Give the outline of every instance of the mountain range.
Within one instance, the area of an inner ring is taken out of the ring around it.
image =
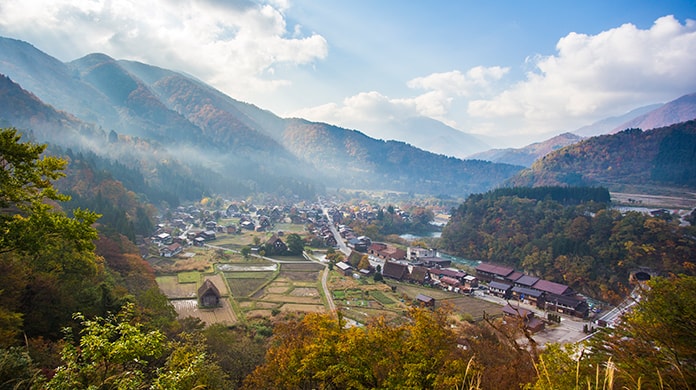
[[[646,130],[662,127],[691,120],[696,118],[696,93],[683,96],[664,104],[656,104],[640,107],[620,116],[610,117],[582,127],[571,132],[558,135],[544,141],[535,143],[519,148],[492,149],[472,154],[466,158],[482,159],[487,161],[520,165],[529,167],[536,161],[551,152],[576,143],[586,138],[606,134],[614,134],[629,128],[638,128]]]
[[[189,183],[186,198],[191,199],[211,193],[227,194],[232,196],[263,192],[285,195],[309,196],[326,188],[372,189],[461,196],[495,187],[519,171],[521,166],[455,158],[426,151],[401,141],[385,141],[372,138],[359,131],[298,119],[284,119],[251,104],[238,101],[188,75],[141,63],[114,59],[104,54],[94,53],[68,63],[61,62],[25,42],[0,37],[0,73],[4,75],[0,92],[0,119],[4,126],[11,125],[27,132],[39,142],[48,142],[67,149],[93,152],[101,158],[117,161],[141,173],[150,185],[173,192],[184,183]]]

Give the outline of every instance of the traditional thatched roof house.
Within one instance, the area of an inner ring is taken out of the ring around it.
[[[429,273],[427,268],[419,266],[413,266],[410,272],[409,281],[414,283],[423,284],[430,281]]]
[[[400,281],[409,276],[409,272],[408,267],[406,264],[397,263],[397,262],[386,261],[383,268],[382,273],[384,277],[392,278]]]
[[[200,305],[200,307],[216,307],[220,306],[220,299],[221,295],[219,290],[210,279],[206,279],[205,281],[198,290],[198,294]]]

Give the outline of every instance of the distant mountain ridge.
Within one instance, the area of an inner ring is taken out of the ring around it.
[[[478,159],[495,162],[519,165],[527,167],[531,166],[534,161],[553,151],[580,141],[584,138],[571,133],[564,133],[557,136],[541,142],[531,144],[527,146],[520,148],[492,149],[488,151],[474,154],[467,157],[469,158]]]
[[[402,191],[463,196],[471,192],[486,191],[511,176],[523,167],[479,161],[467,161],[431,153],[401,142],[376,140],[361,133],[321,123],[311,123],[301,120],[280,118],[253,105],[237,101],[194,78],[172,71],[136,62],[117,60],[103,54],[95,53],[65,64],[41,52],[27,43],[0,37],[0,73],[7,75],[17,91],[47,103],[41,110],[63,112],[75,122],[70,128],[79,133],[79,142],[61,136],[66,126],[58,126],[56,121],[64,120],[47,114],[38,119],[35,111],[14,110],[16,103],[0,92],[0,102],[7,111],[0,119],[14,126],[26,128],[44,127],[56,129],[51,141],[68,148],[87,148],[103,157],[123,161],[131,168],[141,169],[147,180],[167,186],[171,180],[189,182],[203,194],[213,192],[234,194],[256,192],[311,195],[325,186]]]
[[[696,188],[696,120],[685,122],[651,130],[629,129],[617,133],[593,137],[550,153],[510,179],[507,184],[512,186],[577,185],[603,185],[611,189],[626,185],[642,186],[646,185],[686,187],[692,189]]]
[[[645,130],[668,126],[674,124],[684,122],[689,120],[696,119],[696,93],[692,93],[678,98],[623,123],[612,130],[612,134],[630,128],[640,128]]]

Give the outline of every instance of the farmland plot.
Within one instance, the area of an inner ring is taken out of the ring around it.
[[[197,299],[189,299],[185,300],[175,300],[171,301],[177,313],[179,318],[194,317],[199,319],[207,324],[207,325],[220,323],[226,325],[231,325],[237,322],[237,319],[228,300],[226,299],[221,299],[222,307],[211,309],[207,308],[203,309],[198,307],[198,303]]]

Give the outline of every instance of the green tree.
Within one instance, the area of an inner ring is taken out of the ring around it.
[[[40,335],[58,338],[60,329],[71,321],[70,314],[80,309],[94,315],[103,312],[110,289],[109,284],[102,284],[105,275],[102,262],[94,253],[97,232],[92,226],[99,216],[94,213],[79,209],[74,210],[72,218],[67,216],[55,206],[57,201],[66,201],[68,197],[59,193],[53,186],[52,181],[62,177],[66,161],[52,156],[41,156],[47,146],[21,141],[21,137],[15,129],[0,129],[0,269],[12,273],[0,272],[0,284],[5,291],[0,298],[0,333],[6,336],[15,334],[21,329],[30,337]],[[23,318],[23,324],[19,322],[18,314]],[[17,279],[15,275],[23,275],[22,279]]]
[[[286,240],[288,252],[293,255],[299,255],[303,253],[304,247],[304,243],[302,239],[297,233],[292,233],[287,236]]]
[[[251,250],[251,249],[248,245],[241,248],[240,252],[245,260],[248,260],[250,256]]]
[[[79,340],[75,343],[68,341],[63,348],[62,355],[63,364],[57,368],[54,376],[44,385],[45,389],[139,389],[146,388],[159,389],[228,388],[224,375],[215,362],[207,359],[203,344],[190,335],[183,334],[180,341],[169,341],[163,333],[158,330],[146,331],[141,323],[135,319],[134,304],[126,304],[119,313],[102,318],[87,319],[80,313],[75,315],[82,327]]]

